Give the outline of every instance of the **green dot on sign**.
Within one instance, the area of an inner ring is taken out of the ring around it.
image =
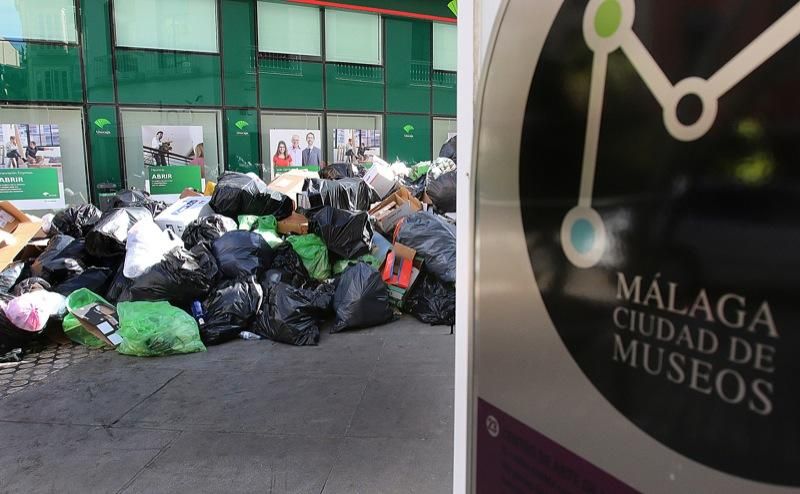
[[[601,4],[596,13],[594,23],[597,34],[601,37],[606,38],[614,34],[619,27],[622,17],[622,9],[618,0],[606,0]]]
[[[590,222],[584,219],[578,219],[573,225],[571,229],[571,241],[574,248],[577,251],[581,254],[585,254],[591,250],[594,244],[595,236],[594,228]]]

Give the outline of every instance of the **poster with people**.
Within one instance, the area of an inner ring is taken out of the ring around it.
[[[18,209],[31,211],[55,209],[65,207],[60,136],[58,125],[33,123],[0,123],[0,141],[2,161],[0,168],[0,200],[10,200]]]
[[[334,161],[342,163],[363,164],[371,164],[373,156],[381,156],[382,134],[381,130],[369,129],[335,129],[332,131],[333,153]]]
[[[145,189],[156,198],[170,203],[177,200],[182,191],[188,187],[203,191],[205,175],[205,152],[202,126],[179,126],[147,125],[141,127],[143,157],[145,168]]]
[[[312,171],[317,171],[324,165],[324,161],[321,146],[321,131],[317,129],[269,129],[269,149],[267,155],[272,178],[293,169],[302,169]]]

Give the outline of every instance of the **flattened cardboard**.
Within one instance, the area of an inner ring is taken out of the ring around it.
[[[298,234],[308,234],[309,220],[303,215],[295,212],[288,217],[282,220],[278,221],[277,228],[278,233],[286,235],[291,233]]]
[[[304,180],[310,176],[306,173],[295,170],[282,174],[273,180],[267,187],[271,190],[283,193],[291,198],[295,209],[297,208],[297,195],[303,191]],[[317,173],[312,173],[311,176],[316,177]]]
[[[201,197],[204,195],[203,193],[191,188],[185,188],[181,194],[180,193],[179,199],[183,199],[187,197]]]
[[[72,313],[86,330],[90,332],[110,346],[115,347],[122,343],[123,339],[117,332],[119,329],[119,318],[115,307],[111,305],[101,302],[96,302],[72,311]]]
[[[363,179],[368,184],[375,190],[382,199],[388,195],[395,186],[395,175],[391,168],[385,165],[378,163],[374,163],[372,167],[368,170]]]
[[[0,269],[3,269],[16,259],[17,255],[25,248],[27,244],[41,232],[41,224],[40,220],[34,220],[7,201],[0,201],[0,227],[6,234],[0,243]]]

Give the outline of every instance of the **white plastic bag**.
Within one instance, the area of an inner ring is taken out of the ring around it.
[[[174,236],[172,232],[168,230],[163,231],[152,219],[143,219],[135,224],[128,233],[123,271],[124,276],[130,279],[135,279],[163,260],[165,254],[175,247],[183,245],[182,241]]]
[[[66,297],[57,293],[51,292],[44,290],[38,290],[33,292],[27,293],[15,298],[10,301],[5,309],[5,313],[10,322],[20,329],[32,332],[38,332],[43,330],[49,318],[54,315],[66,314]]]

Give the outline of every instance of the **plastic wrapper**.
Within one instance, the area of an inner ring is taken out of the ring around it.
[[[346,163],[334,163],[326,166],[319,171],[319,175],[321,179],[337,180],[345,178],[352,178],[356,176],[356,172],[352,164]]]
[[[277,231],[277,219],[271,215],[263,216],[243,215],[238,217],[239,229],[257,233],[263,237],[270,247],[274,248],[283,242]]]
[[[189,251],[182,247],[176,248],[169,252],[161,262],[155,265],[143,275],[133,280],[129,290],[129,297],[120,297],[120,300],[143,300],[150,301],[154,300],[169,301],[179,306],[189,306],[193,300],[203,300],[217,280],[218,270],[216,260],[205,245],[200,245]]]
[[[60,211],[54,215],[51,221],[51,227],[48,233],[53,234],[61,233],[76,238],[83,238],[94,226],[102,218],[102,212],[95,206],[91,204],[85,204],[77,206],[72,206]]]
[[[0,292],[7,293],[14,287],[21,275],[25,266],[24,262],[14,262],[4,269],[0,274]]]
[[[453,170],[440,175],[438,178],[428,181],[426,191],[430,199],[438,212],[443,213],[456,212],[457,172]]]
[[[86,249],[92,255],[98,257],[109,257],[124,255],[129,230],[138,222],[143,219],[152,219],[152,215],[148,209],[137,207],[122,209],[113,209],[104,214],[102,218],[86,236]]]
[[[59,283],[73,276],[81,274],[86,266],[87,253],[84,240],[76,240],[66,235],[57,235],[50,239],[46,248],[30,267],[32,275],[46,280],[53,284]]]
[[[91,267],[83,271],[83,273],[53,287],[51,290],[64,296],[68,296],[75,291],[84,288],[99,293],[104,293],[107,289],[111,282],[114,272],[108,268],[96,267]]]
[[[205,312],[204,318],[205,324],[200,327],[201,338],[206,345],[213,345],[236,339],[240,332],[250,329],[261,306],[263,297],[262,287],[256,281],[255,277],[250,276],[239,280],[226,280],[214,287],[209,297],[203,304]]]
[[[291,215],[294,207],[290,197],[275,191],[270,191],[262,180],[254,175],[231,172],[227,172],[220,177],[209,204],[215,212],[232,218],[236,218],[241,215],[254,215],[258,216],[273,215],[279,220],[283,219]]]
[[[201,352],[206,350],[201,340],[197,323],[189,314],[167,302],[138,302],[122,302],[117,307],[120,327],[118,334],[123,338],[123,342],[117,347],[117,351],[122,354],[135,356],[148,357]]]
[[[353,259],[370,252],[373,230],[366,212],[353,213],[343,210],[338,210],[331,207],[325,207],[314,216],[309,225],[309,230],[316,234],[320,235],[331,253],[341,259]]]
[[[371,254],[367,254],[355,259],[344,259],[337,261],[333,264],[333,275],[337,275],[342,273],[349,267],[359,263],[359,262],[363,262],[369,265],[376,270],[380,270],[382,261]]]
[[[71,312],[97,302],[110,303],[91,290],[84,288],[75,291],[66,298],[66,306],[69,312],[63,319],[62,325],[65,335],[74,342],[92,348],[100,348],[105,346],[105,342],[95,336],[83,327],[79,321]]]
[[[424,259],[426,269],[443,281],[455,284],[456,276],[456,231],[455,226],[447,222],[438,216],[424,212],[418,212],[406,218],[399,230],[397,241],[415,250],[420,258]]]
[[[305,179],[303,190],[307,194],[310,207],[306,209],[306,213],[312,214],[325,206],[352,211],[368,211],[371,204],[381,201],[376,191],[360,178],[344,178],[339,180]]]
[[[233,279],[253,275],[258,277],[270,267],[274,253],[261,235],[252,232],[237,230],[223,235],[213,243],[213,253],[218,263],[222,278]]]
[[[330,292],[323,289],[315,290],[295,288],[285,283],[278,283],[268,286],[265,295],[265,299],[256,321],[253,331],[260,336],[275,341],[300,346],[318,344],[320,336],[320,325],[329,311],[331,300]]]
[[[154,265],[160,262],[172,248],[183,246],[182,240],[178,239],[171,230],[163,230],[150,219],[144,219],[135,224],[129,231],[126,246],[126,253],[123,272],[126,277],[131,279],[139,277]]]
[[[52,287],[48,281],[38,277],[32,277],[24,279],[13,288],[12,292],[14,296],[18,296],[35,291],[42,290],[51,290]]]
[[[9,321],[18,328],[30,332],[41,332],[51,316],[63,316],[66,312],[66,299],[62,295],[44,290],[40,290],[24,294],[11,300],[5,309],[5,313]]]
[[[453,136],[445,142],[441,148],[440,147],[439,157],[447,158],[451,160],[455,163],[457,163],[457,136]]]
[[[300,257],[290,243],[283,243],[274,249],[274,255],[269,272],[279,272],[278,279],[295,287],[300,287],[309,281],[310,277],[309,273]]]
[[[393,319],[393,311],[389,300],[388,289],[379,272],[365,263],[361,262],[346,269],[338,280],[332,304],[336,314],[336,321],[330,332],[334,333],[349,329],[364,328],[387,323]]]
[[[455,322],[456,292],[454,284],[441,281],[436,276],[423,272],[411,288],[404,301],[403,312],[410,314],[425,323],[433,325],[446,325],[453,326]]]
[[[167,206],[165,202],[153,200],[147,192],[139,190],[124,190],[118,192],[111,204],[111,208],[123,208],[140,207],[146,209],[150,212],[153,218],[165,210]]]
[[[290,244],[301,260],[307,271],[311,277],[318,280],[322,280],[330,278],[331,274],[331,268],[328,254],[328,250],[323,240],[320,236],[313,234],[308,234],[304,235],[295,235],[288,237],[286,241]]]
[[[223,215],[215,214],[196,219],[187,225],[182,235],[182,239],[186,248],[190,249],[201,243],[206,243],[210,245],[223,234],[237,229],[237,225],[234,220]]]

